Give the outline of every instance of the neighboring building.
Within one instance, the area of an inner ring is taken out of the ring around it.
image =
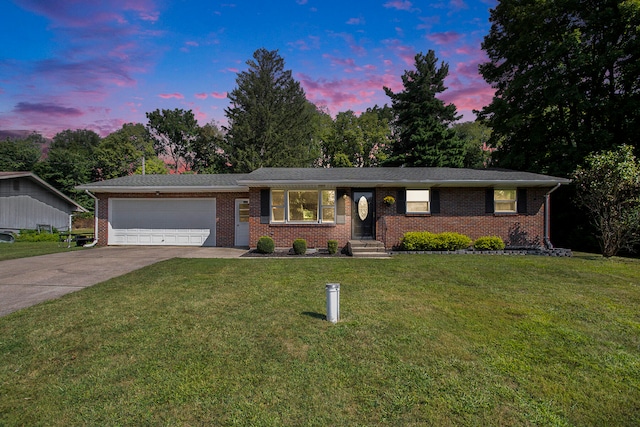
[[[137,175],[83,185],[77,188],[92,192],[97,198],[98,245],[177,245],[212,246],[255,246],[260,236],[271,236],[278,247],[290,247],[296,238],[306,238],[309,247],[325,247],[330,239],[337,240],[342,248],[350,240],[379,240],[389,249],[397,245],[405,231],[459,232],[473,238],[490,235],[501,236],[508,246],[542,246],[549,242],[549,194],[560,185],[570,183],[567,179],[517,171],[441,168],[262,168],[248,174],[194,175]],[[389,195],[395,200],[391,205],[384,201]]]
[[[0,172],[0,231],[18,231],[22,229],[35,229],[39,226],[50,226],[61,230],[68,229],[72,214],[78,212],[88,212],[84,208],[31,172]]]

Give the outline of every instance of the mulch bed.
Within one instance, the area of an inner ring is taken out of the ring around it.
[[[303,255],[296,255],[293,251],[293,249],[285,250],[280,250],[276,249],[273,253],[267,254],[260,253],[255,249],[253,249],[242,255],[242,257],[253,257],[270,258],[268,257],[277,258],[275,257],[284,258],[331,258],[348,257],[348,255],[339,251],[335,254],[329,254],[326,249],[316,250],[312,250]]]

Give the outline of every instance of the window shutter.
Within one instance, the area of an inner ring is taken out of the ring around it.
[[[345,202],[344,197],[347,193],[345,189],[338,189],[336,192],[336,224],[346,224],[346,210],[345,206],[346,206]]]
[[[406,190],[404,189],[400,189],[397,191],[396,204],[396,213],[401,214],[405,214],[406,212]]]
[[[526,214],[527,212],[527,190],[524,188],[519,188],[517,191],[517,198],[516,202],[517,206],[517,213],[520,214]]]
[[[264,224],[268,224],[270,221],[270,189],[264,189],[260,191],[260,223]]]
[[[494,192],[493,188],[490,188],[486,190],[485,201],[485,212],[488,213],[494,213],[495,206],[494,203]]]
[[[440,191],[437,189],[432,189],[431,192],[430,196],[431,200],[430,212],[433,214],[439,214],[440,212]]]

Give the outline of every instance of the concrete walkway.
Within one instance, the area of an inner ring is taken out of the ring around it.
[[[3,261],[0,261],[0,316],[22,309],[107,280],[155,263],[172,258],[235,258],[245,253],[246,249],[197,247],[114,247],[97,248]]]

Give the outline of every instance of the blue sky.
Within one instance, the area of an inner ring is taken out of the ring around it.
[[[390,104],[382,88],[387,86],[399,92],[402,72],[412,67],[415,54],[433,49],[439,59],[449,64],[448,90],[440,97],[455,104],[466,120],[474,120],[472,111],[490,103],[493,91],[478,74],[477,65],[487,59],[481,49],[482,38],[489,32],[489,9],[497,4],[495,0],[444,0],[440,1],[396,0],[276,0],[271,2],[250,0],[207,1],[201,0],[119,0],[101,1],[79,0],[0,0],[0,30],[4,42],[0,46],[0,130],[21,129],[38,131],[49,137],[64,129],[89,128],[104,136],[128,122],[146,123],[145,113],[157,109],[192,109],[201,126],[213,120],[225,125],[224,109],[229,105],[225,95],[236,87],[237,72],[247,69],[246,63],[256,49],[278,50],[296,80],[302,84],[309,100],[328,109],[332,115],[349,109],[359,113],[374,105]]]

